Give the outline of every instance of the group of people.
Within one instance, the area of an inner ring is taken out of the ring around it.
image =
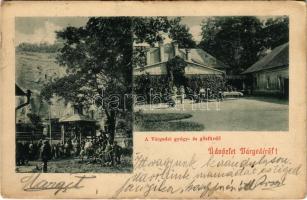
[[[121,163],[121,157],[123,153],[123,149],[122,147],[118,145],[117,141],[112,141],[104,137],[98,137],[96,138],[84,140],[81,143],[81,148],[79,153],[77,153],[80,157],[82,163],[86,157],[88,163],[94,163],[98,162],[106,166],[112,166],[117,165]]]
[[[99,162],[105,166],[112,166],[117,165],[121,163],[121,157],[123,153],[122,147],[118,145],[116,141],[112,141],[105,135],[103,134],[99,136],[89,139],[82,139],[80,142],[79,138],[68,139],[63,143],[59,142],[54,144],[50,144],[48,140],[40,140],[36,142],[21,142],[17,141],[16,146],[16,166],[24,165],[28,165],[28,161],[41,160],[43,167],[43,172],[47,172],[47,165],[48,161],[53,160],[67,158],[79,159],[83,164],[83,162],[92,163]]]
[[[22,165],[26,165],[30,161],[39,159],[40,157],[41,148],[43,144],[43,140],[38,140],[40,141],[30,142],[23,142],[17,141],[16,144],[16,164],[17,166]]]
[[[48,141],[39,140],[38,142],[16,142],[16,164],[17,166],[24,165],[28,165],[29,161],[38,160],[40,159],[43,163],[43,171],[46,172],[47,170],[47,164],[48,160],[52,159],[52,150],[50,145]]]
[[[39,141],[35,141],[31,142],[27,141],[28,142],[22,141],[23,142],[17,141],[16,146],[16,165],[18,166],[23,165],[27,165],[29,161],[33,161],[38,160],[42,157],[42,151],[43,145],[49,145],[50,147],[49,159],[53,159],[69,157],[71,153],[70,152],[70,146],[68,141],[64,144],[59,143],[50,145],[49,142],[45,144],[46,141],[40,140]]]

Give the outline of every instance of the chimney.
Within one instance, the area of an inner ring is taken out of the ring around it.
[[[163,41],[159,41],[159,46],[160,58],[160,62],[161,62],[165,61],[164,56],[164,48]]]
[[[179,49],[177,41],[173,41],[172,44],[173,44],[174,52],[175,55],[173,56],[179,56]]]
[[[146,52],[146,65],[150,65],[150,58],[151,60],[150,55],[150,48],[148,48]]]
[[[83,105],[77,104],[76,104],[72,107],[74,107],[74,114],[78,114],[83,115]]]
[[[186,49],[186,59],[187,61],[191,61],[191,56],[190,49]]]

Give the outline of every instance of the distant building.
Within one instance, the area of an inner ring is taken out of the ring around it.
[[[185,68],[185,76],[202,75],[214,74],[219,75],[224,75],[228,66],[223,63],[203,50],[198,48],[194,48],[186,49],[179,48],[177,42],[165,44],[160,43],[158,47],[152,47],[147,49],[146,58],[146,66],[139,66],[133,70],[133,75],[138,76],[147,73],[154,76],[157,75],[163,75],[167,74],[166,62],[176,56],[178,56],[186,61],[187,65]]]
[[[84,115],[83,106],[81,105],[74,105],[74,114],[72,115],[66,116],[58,120],[61,125],[61,139],[63,143],[69,138],[70,139],[77,138],[81,139],[79,141],[89,136],[92,137],[96,135],[96,123],[97,121],[93,118]]]
[[[289,92],[289,43],[285,43],[275,48],[268,54],[250,67],[242,73],[250,76],[251,80],[250,85],[252,89],[252,93],[255,94],[271,95],[283,97],[288,98]]]

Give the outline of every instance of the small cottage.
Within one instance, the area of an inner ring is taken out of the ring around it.
[[[275,96],[283,97],[288,98],[289,92],[289,43],[285,43],[275,48],[269,53],[250,67],[242,73],[250,77],[251,83],[250,81],[250,85],[253,94],[257,94]]]

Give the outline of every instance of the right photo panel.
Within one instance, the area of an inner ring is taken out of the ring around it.
[[[134,34],[135,38],[143,38],[135,41],[133,47],[133,81],[134,103],[134,131],[148,132],[159,131],[288,131],[289,93],[289,16],[183,16],[174,16],[172,17],[143,17],[136,20],[134,26],[139,26]]]

